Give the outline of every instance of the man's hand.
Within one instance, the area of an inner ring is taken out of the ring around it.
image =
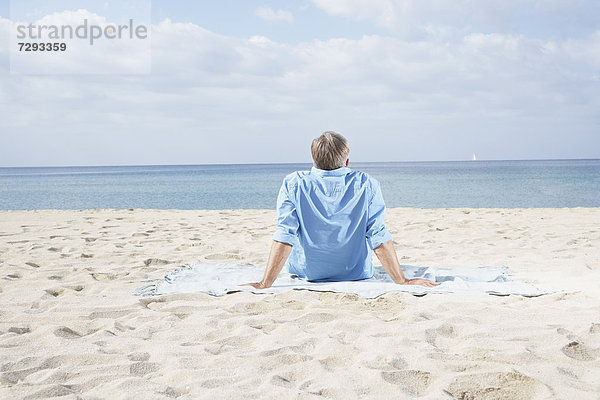
[[[417,278],[418,279],[406,279],[404,276],[395,251],[392,240],[390,240],[374,249],[374,251],[386,271],[395,283],[405,285],[419,285],[427,287],[434,287],[440,284],[429,280]]]
[[[253,283],[248,283],[239,285],[242,286],[251,286],[255,288],[256,289],[265,289],[269,287],[270,287],[270,285],[268,286],[262,282],[255,282]]]
[[[397,284],[406,285],[419,285],[427,287],[434,287],[439,285],[441,283],[437,283],[430,280],[418,278],[414,278],[416,279],[406,279],[403,281],[396,282]]]
[[[281,271],[292,249],[292,245],[285,243],[273,241],[268,260],[267,265],[263,279],[259,282],[247,283],[239,286],[251,286],[257,289],[265,289],[271,287],[273,283]]]

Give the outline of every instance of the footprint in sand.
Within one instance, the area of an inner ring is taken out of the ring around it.
[[[430,373],[425,371],[411,370],[403,370],[390,372],[382,371],[381,374],[382,378],[387,382],[396,385],[398,385],[400,390],[412,396],[422,396],[431,384],[432,379]]]
[[[207,260],[241,260],[243,257],[238,254],[240,252],[236,251],[229,251],[231,252],[217,253],[205,256],[206,261]]]
[[[216,378],[208,379],[203,382],[202,382],[200,386],[206,388],[217,388],[221,387],[230,386],[234,383],[236,382],[236,378],[228,377],[224,378]]]
[[[169,398],[177,398],[182,396],[188,393],[189,389],[189,387],[185,388],[188,389],[185,391],[176,389],[170,386],[168,386],[165,390],[161,392],[156,393],[161,394]]]
[[[562,375],[566,376],[573,379],[580,379],[581,377],[581,373],[578,373],[571,369],[567,368],[557,367],[557,371]]]
[[[386,356],[379,355],[373,359],[369,360],[364,363],[365,367],[370,369],[386,371],[398,370],[402,370],[406,368],[408,364],[404,358],[397,356],[391,359]]]
[[[270,324],[261,324],[245,323],[252,328],[259,330],[266,333],[269,333],[279,327],[279,324],[272,323]]]
[[[456,330],[454,326],[450,324],[443,324],[437,328],[433,329],[426,329],[425,332],[426,339],[428,343],[435,347],[437,347],[436,341],[437,337],[454,338],[458,335]]]
[[[565,355],[573,359],[583,361],[592,361],[597,359],[599,351],[597,349],[593,349],[585,345],[584,343],[576,341],[572,341],[563,347],[561,350]]]
[[[0,375],[0,383],[11,385],[17,384],[18,382],[26,379],[30,375],[41,370],[39,367],[33,367],[35,368],[30,368],[14,371],[5,372]]]
[[[115,320],[114,325],[115,330],[122,332],[124,332],[130,330],[134,330],[137,328],[127,325],[126,325]]]
[[[237,303],[232,306],[227,310],[233,313],[242,314],[249,316],[257,315],[261,315],[269,311],[269,306],[267,303],[259,302],[243,302],[241,303]]]
[[[166,303],[166,299],[163,297],[152,297],[148,298],[143,298],[139,299],[139,303],[144,307],[153,311],[158,304],[160,307],[160,303]]]
[[[148,361],[150,358],[150,354],[146,352],[135,352],[137,353],[132,353],[127,356],[130,361],[143,362]]]
[[[92,277],[97,281],[104,281],[104,282],[108,281],[112,281],[129,275],[129,272],[125,272],[116,274],[112,273],[91,273]]]
[[[40,370],[39,368],[27,368],[29,369],[24,369],[16,371],[12,371],[4,372],[0,375],[0,383],[11,385],[17,384],[19,381],[23,381],[26,377]]]
[[[456,399],[464,400],[473,399],[491,400],[496,399],[528,400],[534,398],[543,389],[543,385],[533,378],[516,372],[498,372],[494,373],[471,374],[459,376],[444,390]]]
[[[230,348],[229,346],[216,344],[209,344],[205,346],[204,345],[204,350],[208,353],[214,355],[218,355],[228,351]]]
[[[270,383],[273,385],[286,388],[292,388],[294,385],[292,381],[286,378],[279,375],[274,375],[271,379]]]
[[[279,305],[283,308],[285,308],[295,310],[301,310],[305,308],[306,308],[306,303],[296,300],[286,300],[288,301],[284,301]]]
[[[406,367],[408,364],[402,357],[398,356],[389,361],[389,365],[394,368],[400,370],[406,368]]]
[[[339,318],[335,314],[320,312],[312,312],[314,313],[309,313],[302,316],[293,321],[303,325],[315,323],[324,323],[332,321]]]
[[[97,319],[111,319],[113,320],[127,315],[133,312],[133,310],[126,310],[116,309],[118,310],[97,311],[93,312],[88,315],[88,318],[92,320]]]
[[[308,380],[300,385],[298,388],[299,390],[304,391],[315,396],[320,396],[318,397],[327,399],[331,398],[346,398],[348,397],[347,393],[340,392],[341,389],[331,388],[319,388],[318,384],[310,380]],[[363,398],[365,394],[368,394],[368,392],[363,394],[359,394],[359,398]],[[312,396],[308,398],[313,398]]]
[[[15,333],[19,335],[24,335],[22,334],[30,333],[31,331],[29,327],[10,327],[8,330],[9,333]]]
[[[69,328],[69,327],[64,326],[57,328],[54,332],[55,336],[67,339],[77,339],[79,338],[83,335],[79,333]]]
[[[144,265],[149,266],[157,266],[170,264],[172,262],[166,260],[155,258],[149,258],[144,261]]]
[[[215,345],[216,344],[223,346],[229,346],[235,348],[246,348],[252,345],[254,341],[255,336],[242,336],[234,335],[226,338],[215,341]]]
[[[319,362],[324,369],[330,372],[334,372],[337,368],[344,366],[346,364],[347,360],[341,357],[334,356],[330,356],[326,358],[319,360]]]
[[[71,395],[75,396],[77,394],[77,390],[71,385],[58,384],[41,390],[23,398],[25,400],[46,399],[50,398],[61,397]]]
[[[307,355],[295,354],[282,354],[274,357],[275,362],[279,365],[296,365],[300,363],[309,361],[313,360],[313,357]]]
[[[140,233],[135,233],[130,236],[134,237],[146,237],[151,236],[147,233],[143,233],[144,232]]]
[[[44,290],[46,293],[54,297],[58,297],[62,295],[64,293],[64,289],[60,288],[52,288]]]

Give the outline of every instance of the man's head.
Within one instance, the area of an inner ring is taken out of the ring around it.
[[[313,140],[311,147],[312,156],[316,168],[324,170],[333,170],[347,165],[347,160],[349,155],[350,149],[348,142],[341,134],[331,131],[327,131],[320,136]]]

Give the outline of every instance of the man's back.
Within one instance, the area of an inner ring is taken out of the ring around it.
[[[365,173],[345,167],[332,170],[321,170],[314,167],[309,171],[298,171],[287,176],[284,180],[277,199],[278,217],[277,230],[273,239],[279,242],[291,244],[293,249],[287,262],[289,272],[296,274],[301,278],[312,281],[330,281],[355,280],[369,278],[373,275],[371,256],[371,250],[390,240],[391,236],[384,225],[385,206],[378,182]]]
[[[243,284],[259,289],[271,287],[286,262],[289,272],[309,281],[332,281],[357,280],[373,277],[371,254],[373,249],[392,280],[399,284],[413,284],[431,287],[439,284],[423,279],[405,279],[391,237],[384,224],[385,206],[378,181],[359,171],[348,169],[350,148],[347,140],[339,133],[327,131],[312,141],[311,152],[315,167],[308,171],[300,171],[289,175],[285,178],[279,193],[277,204],[278,211],[277,226],[264,275],[261,281]]]

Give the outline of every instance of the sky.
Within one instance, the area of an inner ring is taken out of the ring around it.
[[[75,64],[81,73],[41,74],[15,73],[10,61],[11,32],[24,15],[30,23],[41,20],[67,23],[80,15],[102,24],[129,19],[133,12],[122,5],[143,6],[144,0],[97,1],[35,0],[0,0],[0,166],[122,165],[310,162],[310,141],[325,130],[341,132],[351,143],[350,161],[398,161],[469,160],[475,153],[479,160],[512,159],[600,158],[600,2],[596,0],[381,0],[212,1],[152,0],[147,22],[151,27],[151,51],[146,59],[123,43],[110,47],[97,46],[84,57],[69,60],[64,72]],[[144,73],[96,73],[114,66],[128,66]]]

